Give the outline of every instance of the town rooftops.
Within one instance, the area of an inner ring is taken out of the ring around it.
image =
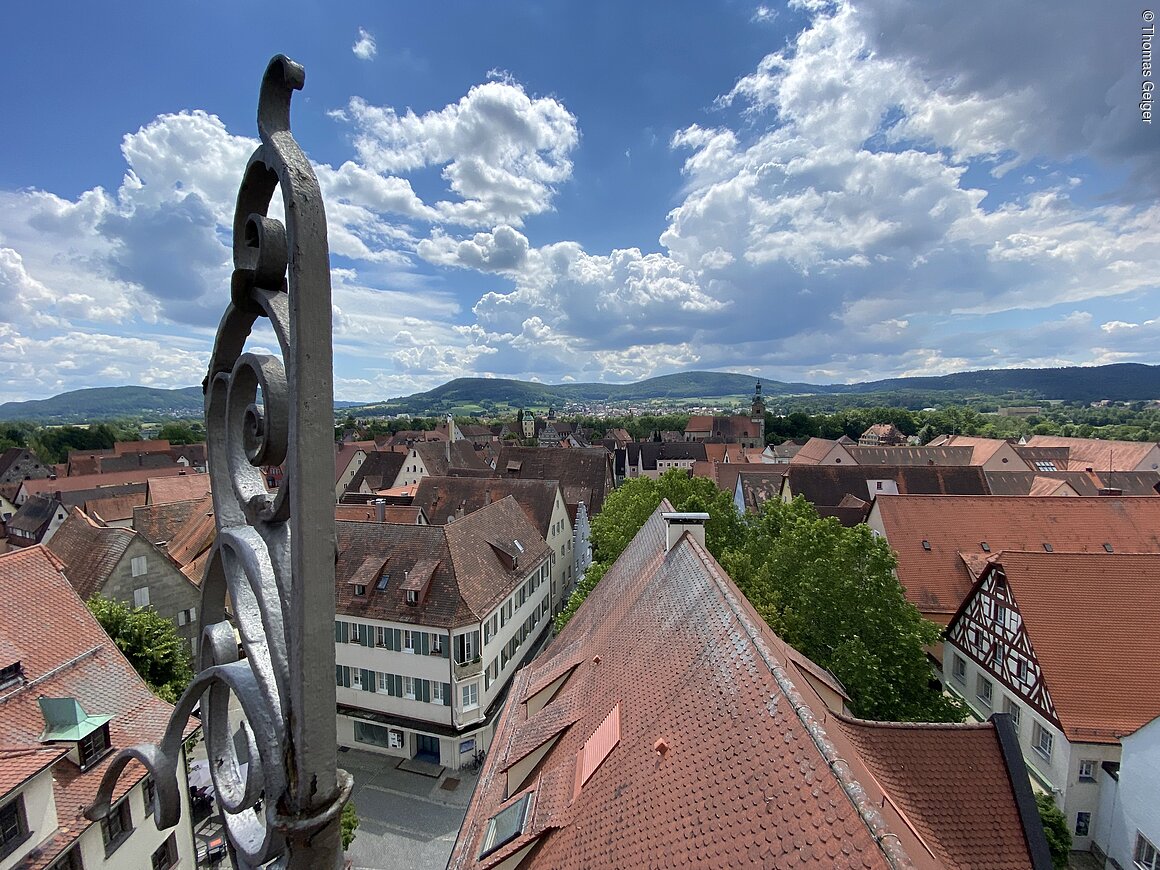
[[[1133,471],[1138,470],[1160,470],[1160,456],[1141,469],[1141,465],[1158,446],[1154,441],[1140,442],[1077,438],[1057,436],[1035,435],[1027,441],[1029,447],[1066,447],[1069,451],[1069,465],[1067,470],[1084,470],[1089,467],[1095,470]]]
[[[1071,742],[1115,743],[1160,715],[1160,597],[1160,554],[1107,553],[1102,547],[1095,553],[1004,552],[994,556],[985,570],[1002,572],[1018,610],[1063,732]]]
[[[513,496],[535,526],[542,538],[549,538],[556,499],[560,491],[558,482],[532,479],[452,477],[427,477],[420,481],[413,504],[423,510],[429,521],[434,524],[446,524],[509,495]]]
[[[46,546],[65,567],[69,578],[80,597],[85,600],[99,592],[133,540],[135,532],[125,529],[98,525],[78,508],[73,508],[66,519]]]
[[[1000,551],[1044,551],[1047,544],[1056,552],[1103,552],[1106,543],[1117,552],[1160,552],[1160,499],[1149,497],[1081,497],[880,495],[870,518],[871,525],[878,525],[898,557],[897,573],[909,600],[926,616],[945,624],[970,591],[974,581],[961,554],[996,553]]]
[[[148,482],[148,504],[164,504],[202,498],[211,492],[210,474],[200,473],[187,473],[178,476],[157,478],[150,478]]]
[[[448,525],[414,525],[337,521],[338,555],[336,567],[336,608],[340,614],[434,626],[453,627],[482,619],[539,565],[551,555],[549,547],[513,498],[509,496]],[[429,568],[430,587],[421,600],[410,604],[400,590],[411,572]]]
[[[529,448],[503,445],[496,462],[496,475],[527,479],[558,480],[568,504],[584,503],[590,517],[599,511],[607,494],[612,488],[611,454],[604,448],[576,448],[569,450],[546,448]]]
[[[359,492],[365,482],[370,492],[378,492],[393,485],[408,456],[405,452],[372,450],[367,452],[365,460],[355,473],[347,487],[347,492]]]
[[[42,744],[47,723],[38,698],[73,699],[89,717],[108,717],[110,741],[114,749],[160,740],[173,708],[153,695],[87,609],[62,572],[64,566],[45,546],[36,546],[0,556],[0,599],[20,602],[20,607],[0,607],[0,635],[18,656],[23,676],[21,684],[0,690],[0,760],[0,783],[9,781],[9,763],[19,765],[13,776],[30,775],[52,762],[55,802],[60,829],[43,846],[34,866],[46,866],[92,824],[82,813],[92,802],[112,754],[94,762],[82,771],[73,761],[58,757],[63,744]],[[144,767],[132,761],[119,779],[113,797],[115,802],[146,775]]]
[[[838,506],[848,493],[866,502],[882,493],[879,483],[890,482],[898,494],[933,494],[988,495],[986,477],[982,469],[975,466],[905,466],[795,465],[781,466],[792,495],[801,495],[815,506]]]
[[[145,485],[148,481],[158,477],[167,477],[188,474],[184,467],[175,466],[168,468],[143,468],[132,470],[64,477],[36,479],[23,481],[20,489],[27,494],[41,494],[68,493],[89,490],[97,490],[125,484],[136,484]]]
[[[662,503],[549,648],[514,678],[485,766],[451,856],[449,868],[710,867],[967,867],[939,857],[921,829],[909,820],[821,700],[799,655],[765,625],[716,562],[687,532],[666,550],[666,501]],[[1010,768],[995,739],[985,746],[970,727],[943,735],[944,754],[983,767],[988,782],[1021,775],[1029,792],[1022,763]],[[962,796],[952,778],[932,774],[937,785],[913,796],[944,827],[954,823]],[[1025,841],[990,843],[983,866],[997,868],[1041,867]],[[1013,791],[987,793],[987,831],[1020,823]]]

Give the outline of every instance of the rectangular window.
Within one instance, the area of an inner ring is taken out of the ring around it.
[[[988,707],[992,707],[993,689],[992,683],[980,674],[977,678],[977,699]]]
[[[1051,756],[1053,745],[1053,735],[1037,722],[1036,722],[1033,729],[1033,747],[1043,758],[1049,760]]]
[[[134,600],[134,606],[138,608],[147,607],[150,603],[149,588],[146,586],[135,589],[133,594]]]
[[[1009,698],[1005,698],[1004,703],[1004,712],[1010,714],[1012,724],[1017,735],[1019,734],[1020,726],[1021,706],[1013,699]]]
[[[179,612],[177,616],[177,625],[182,626],[192,624],[197,620],[197,611],[196,606]]]
[[[151,866],[152,870],[169,870],[176,865],[178,856],[175,839],[175,834],[171,834],[152,854],[151,859]]]
[[[960,682],[964,682],[966,673],[966,661],[960,656],[956,654],[953,657],[953,668],[952,672],[955,679]]]
[[[410,630],[403,630],[403,652],[414,654],[416,645],[416,639],[417,633]]]
[[[26,839],[30,834],[25,813],[23,795],[0,808],[0,858],[14,851],[18,845]]]
[[[133,829],[129,805],[125,799],[112,808],[109,813],[101,822],[102,835],[105,848],[106,857],[114,852],[130,835]]]
[[[87,768],[96,761],[103,757],[110,748],[110,741],[108,723],[105,723],[78,741],[78,751],[82,770]]]
[[[356,741],[385,748],[397,749],[403,747],[403,735],[401,731],[373,723],[354,720],[354,737]]]
[[[1079,780],[1082,782],[1094,782],[1096,778],[1096,767],[1098,762],[1095,760],[1086,759],[1079,762]]]
[[[362,584],[354,584],[354,596],[365,596],[366,592],[366,586]]]
[[[443,655],[443,638],[441,634],[433,633],[431,634],[430,649],[431,655]]]
[[[456,649],[455,650],[457,663],[464,664],[471,662],[478,656],[478,649],[479,632],[475,631],[455,636]]]
[[[350,623],[348,639],[349,643],[356,644],[362,643],[363,635],[366,629],[363,624],[357,623]]]
[[[148,571],[147,562],[147,557],[143,555],[131,558],[131,573],[132,577],[137,577],[145,575]]]
[[[144,807],[147,814],[152,814],[154,810],[156,798],[156,784],[152,777],[148,776],[143,782],[142,786]]]
[[[1077,812],[1075,826],[1075,835],[1081,837],[1085,837],[1089,836],[1091,812]]]
[[[431,681],[431,703],[441,705],[445,704],[443,692],[443,684],[436,681]]]
[[[995,621],[1001,629],[1006,627],[1007,608],[1002,604],[997,603],[995,611]]]
[[[351,687],[357,689],[362,689],[362,668],[351,668]]]
[[[416,696],[415,685],[415,678],[408,676],[402,676],[403,686],[403,696],[408,699],[414,700]]]
[[[478,683],[465,684],[461,688],[462,708],[464,711],[476,709],[479,705],[478,692]]]
[[[1160,870],[1160,852],[1155,845],[1138,832],[1134,854],[1134,863],[1143,870]]]
[[[48,868],[48,870],[84,870],[80,851],[79,847],[74,847],[56,859]]]

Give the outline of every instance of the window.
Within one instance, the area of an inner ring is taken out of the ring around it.
[[[1028,662],[1021,658],[1016,661],[1016,677],[1021,681],[1025,681],[1028,673]]]
[[[512,804],[499,812],[489,820],[479,855],[481,859],[497,850],[518,837],[522,832],[528,816],[532,793],[526,793]]]
[[[461,689],[462,707],[464,711],[475,709],[479,706],[478,693],[478,682],[462,685]]]
[[[403,747],[403,732],[370,722],[354,720],[354,737],[356,741],[385,748],[397,749]]]
[[[80,760],[80,766],[83,770],[88,767],[103,756],[111,749],[107,722],[78,741],[78,748]]]
[[[403,686],[403,696],[408,699],[414,700],[416,696],[415,685],[415,678],[408,676],[402,676]]]
[[[146,556],[136,556],[131,559],[131,573],[132,577],[138,577],[146,574],[148,570]]]
[[[965,682],[966,666],[965,660],[960,656],[955,654],[953,658],[953,668],[952,672],[955,679],[960,682]]]
[[[130,810],[127,800],[123,800],[115,806],[111,808],[109,813],[101,822],[101,827],[106,856],[112,854],[129,836],[133,831]]]
[[[390,675],[384,672],[378,672],[378,691],[380,692],[389,693]]]
[[[179,626],[183,626],[194,623],[197,617],[197,611],[196,607],[195,607],[180,611],[177,615],[177,623]]]
[[[359,668],[351,668],[351,687],[357,689],[362,689],[362,670]]]
[[[359,623],[349,623],[348,636],[348,642],[354,644],[362,643],[362,636],[365,629],[363,625]]]
[[[150,605],[149,588],[146,586],[135,589],[133,594],[134,600],[134,606],[138,608],[145,607]]]
[[[151,859],[151,866],[152,870],[168,870],[176,865],[178,857],[175,839],[175,834],[171,834],[152,854]]]
[[[1134,854],[1134,861],[1137,867],[1143,870],[1160,870],[1160,850],[1138,832]]]
[[[59,857],[49,866],[48,870],[84,870],[80,851],[79,847],[74,847]]]
[[[388,585],[390,576],[389,573],[383,572],[376,582],[375,587],[377,591],[385,591]]]
[[[418,590],[406,590],[406,602],[411,605],[414,605],[418,603]]]
[[[29,837],[31,832],[28,827],[24,806],[23,795],[0,808],[0,858],[14,852],[18,845]]]
[[[479,632],[470,632],[455,636],[455,642],[456,646],[455,650],[457,663],[464,664],[473,661],[478,655],[477,651]]]
[[[1079,768],[1079,780],[1082,782],[1094,782],[1096,778],[1096,772],[1097,760],[1084,759],[1080,761]]]
[[[365,596],[366,592],[366,586],[362,584],[354,584],[354,596]]]
[[[443,684],[436,681],[431,681],[431,703],[441,705],[445,704],[443,692]]]
[[[980,674],[977,678],[977,697],[982,703],[988,707],[992,707],[993,687],[990,681]]]
[[[442,635],[440,634],[431,634],[431,655],[443,655]]]
[[[1013,699],[1008,697],[1004,701],[1004,711],[1010,715],[1013,726],[1017,735],[1020,729],[1021,706]]]
[[[146,813],[150,814],[154,812],[156,797],[156,784],[152,776],[147,776],[142,785],[143,799]]]
[[[1000,603],[996,603],[995,608],[995,620],[1000,628],[1005,628],[1007,612],[1006,607]]]
[[[1058,470],[1054,461],[1042,460],[1036,460],[1034,463],[1037,470],[1044,472],[1054,472]]]
[[[1033,748],[1045,759],[1050,759],[1053,745],[1053,738],[1052,734],[1036,722],[1033,731]]]
[[[403,630],[402,634],[403,638],[403,651],[407,653],[414,654],[416,646],[416,633],[410,630]]]
[[[1082,811],[1077,813],[1075,825],[1075,835],[1081,837],[1089,836],[1090,822],[1091,813]]]

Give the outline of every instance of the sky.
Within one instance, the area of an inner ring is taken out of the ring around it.
[[[306,66],[306,87],[293,98],[292,129],[318,174],[329,219],[337,400],[373,401],[424,391],[459,376],[507,377],[546,382],[628,382],[681,370],[735,371],[774,380],[837,383],[988,368],[1160,362],[1160,128],[1142,118],[1141,96],[1154,80],[1142,67],[1146,4],[989,0],[796,0],[787,4],[710,0],[411,4],[379,2],[67,3],[7,8],[0,82],[0,401],[41,398],[84,387],[136,384],[168,388],[200,384],[229,292],[232,211],[243,169],[258,140],[255,117],[260,79],[270,57],[281,52]]]

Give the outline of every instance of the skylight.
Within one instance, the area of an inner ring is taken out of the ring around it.
[[[479,856],[481,859],[503,847],[521,834],[527,821],[533,793],[529,792],[522,795],[513,803],[489,819]]]
[[[376,583],[374,588],[378,591],[383,591],[387,588],[391,574],[384,572],[379,578]]]

